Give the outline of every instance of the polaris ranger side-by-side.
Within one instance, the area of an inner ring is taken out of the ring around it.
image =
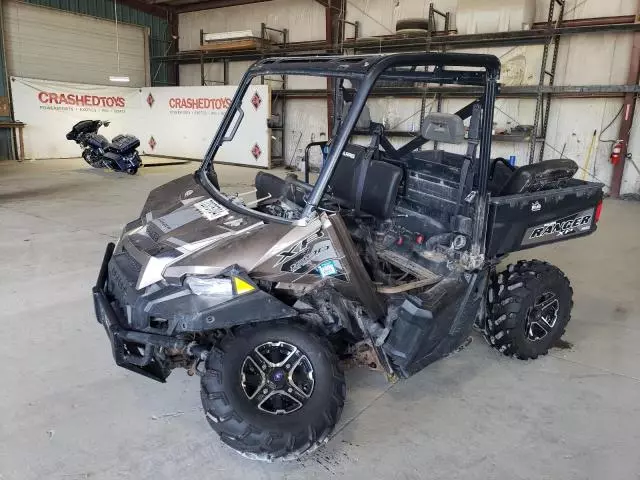
[[[382,370],[392,377],[407,378],[462,346],[475,325],[495,348],[507,355],[529,360],[545,353],[563,334],[572,310],[572,288],[560,269],[540,260],[521,261],[499,273],[497,264],[508,253],[594,233],[602,202],[602,185],[572,178],[579,167],[568,158],[515,167],[502,159],[491,159],[493,112],[501,63],[492,55],[421,53],[365,56],[276,58],[259,61],[247,70],[198,171],[153,190],[137,219],[126,225],[117,246],[109,243],[93,293],[97,318],[107,333],[117,365],[164,383],[173,368],[183,367],[200,376],[204,416],[225,443],[242,454],[259,459],[293,458],[326,442],[340,415],[347,394],[341,365],[345,360]],[[266,172],[257,172],[255,200],[243,194],[221,192],[214,165],[217,152],[236,137],[257,76],[282,75],[324,76],[332,80],[336,117],[326,161],[314,184],[291,175],[283,179]],[[371,121],[366,102],[373,93],[400,83],[416,88],[432,85],[468,85],[482,88],[481,97],[455,113],[427,113],[418,134],[404,146],[393,146],[382,125]],[[437,148],[423,149],[430,141],[442,145],[467,144],[457,153]],[[364,145],[353,143],[353,132],[368,134]]]

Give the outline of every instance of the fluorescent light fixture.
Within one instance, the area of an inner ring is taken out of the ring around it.
[[[108,77],[110,82],[123,83],[127,83],[131,82],[129,76],[112,75]]]

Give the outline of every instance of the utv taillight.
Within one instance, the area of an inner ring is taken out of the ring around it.
[[[598,222],[600,218],[601,213],[603,204],[602,200],[600,200],[597,205],[596,208],[594,218],[595,222]]]

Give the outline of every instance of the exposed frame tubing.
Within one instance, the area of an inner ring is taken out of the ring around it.
[[[213,160],[222,142],[231,123],[235,117],[250,83],[248,80],[252,69],[248,69],[241,79],[237,93],[233,97],[232,102],[227,111],[235,113],[225,115],[220,126],[217,130],[205,154],[203,163],[198,170],[198,174],[201,179],[206,176],[206,172],[209,171]],[[209,191],[205,183],[205,189]]]
[[[238,207],[230,201],[216,190],[208,176],[208,172],[212,171],[212,162],[219,148],[222,144],[226,137],[226,134],[232,121],[239,115],[238,126],[244,114],[240,108],[244,97],[251,83],[253,70],[251,68],[246,71],[241,80],[238,89],[235,94],[230,105],[205,154],[204,161],[197,171],[195,175],[197,181],[214,199],[227,208],[232,210]],[[291,225],[296,223],[290,220],[276,217],[256,211],[251,211],[253,216],[267,222]]]
[[[487,82],[485,88],[484,94],[481,100],[483,108],[480,141],[478,197],[476,214],[471,251],[472,255],[484,255],[486,248],[486,234],[487,226],[486,217],[488,214],[488,203],[489,197],[487,193],[487,188],[492,140],[492,133],[494,106],[497,89],[497,72],[487,70]]]
[[[305,183],[309,183],[309,152],[311,147],[317,146],[324,147],[329,142],[325,141],[315,141],[317,142],[312,142],[307,145],[305,149],[304,156],[304,166],[305,170],[304,175],[304,179]]]
[[[386,70],[393,60],[393,57],[388,57],[377,62],[373,67],[371,72],[364,78],[348,112],[343,121],[342,127],[337,136],[332,143],[328,153],[328,157],[322,170],[308,199],[302,214],[302,218],[310,218],[319,204],[326,189],[337,164],[339,157],[350,137],[353,129],[366,103],[370,91],[382,72]]]
[[[383,57],[376,62],[364,78],[345,119],[344,124],[330,149],[326,163],[311,193],[302,215],[302,221],[312,218],[315,209],[318,205],[328,184],[339,158],[339,153],[343,150],[360,115],[372,88],[383,72],[396,62],[394,57]],[[230,202],[216,193],[207,175],[211,168],[212,162],[221,144],[225,134],[236,115],[231,113],[237,111],[248,88],[254,72],[265,75],[271,73],[268,68],[264,68],[263,60],[247,70],[241,80],[240,85],[224,118],[205,154],[204,160],[197,172],[197,178],[208,193],[230,209]],[[498,72],[493,68],[485,67],[486,82],[483,105],[485,110],[483,117],[483,134],[481,139],[480,158],[480,186],[479,190],[480,202],[486,202],[486,197],[487,178],[491,145],[491,135],[493,116],[493,109],[497,88],[497,80]],[[276,223],[292,224],[292,221],[280,220],[269,215],[253,212],[254,216]],[[339,72],[339,74],[332,72],[332,76],[343,78],[363,78],[362,73]],[[301,74],[308,73],[309,69],[300,71]],[[293,68],[290,73],[298,73]],[[485,245],[481,245],[483,252]],[[265,70],[260,72],[256,70]]]

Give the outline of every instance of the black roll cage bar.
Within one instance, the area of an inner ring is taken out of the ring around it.
[[[480,133],[479,172],[485,172],[479,176],[478,194],[482,215],[486,214],[487,186],[490,159],[493,112],[500,71],[500,61],[494,55],[454,53],[404,53],[386,55],[283,57],[264,59],[253,64],[245,73],[218,130],[215,135],[196,174],[198,181],[215,200],[232,210],[242,208],[230,201],[217,190],[209,175],[212,170],[213,160],[222,143],[232,137],[244,113],[241,108],[242,100],[254,77],[290,74],[358,80],[358,89],[347,114],[332,141],[326,162],[308,198],[300,220],[291,220],[275,217],[253,210],[246,212],[265,221],[287,224],[306,224],[313,216],[324,194],[341,154],[375,84],[379,80],[396,80],[446,84],[484,86],[484,91],[481,97],[457,112],[463,119],[470,117],[474,106],[480,104],[483,112]],[[226,135],[235,117],[238,117],[230,135]],[[482,69],[483,70],[452,69],[451,66]],[[474,240],[478,241],[478,235],[483,236],[479,231],[474,233]]]

